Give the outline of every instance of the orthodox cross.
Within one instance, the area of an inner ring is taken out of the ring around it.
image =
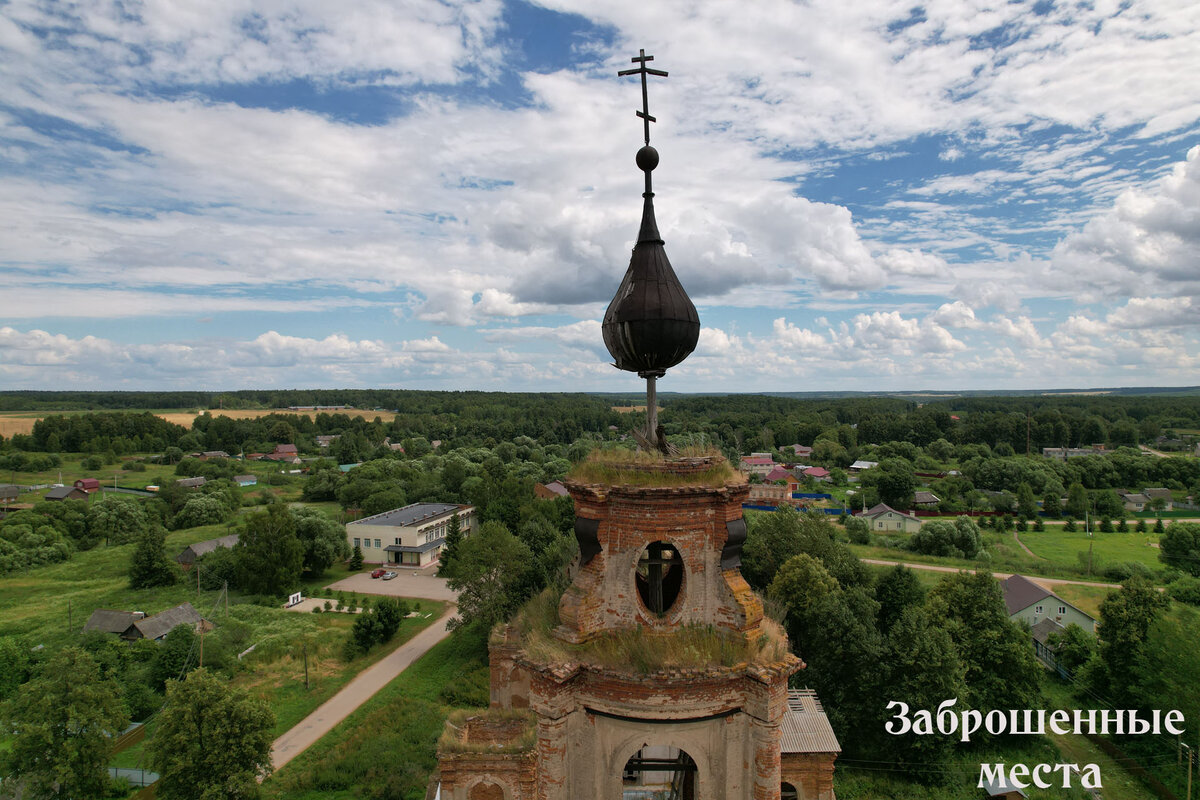
[[[640,55],[631,59],[632,63],[639,63],[639,67],[618,72],[618,76],[626,76],[640,73],[643,104],[643,109],[636,112],[637,116],[643,119],[645,144],[649,146],[650,138],[650,130],[649,123],[657,121],[655,117],[649,115],[648,106],[647,75],[652,75],[664,77],[668,77],[668,72],[646,67],[647,62],[654,60],[654,56],[646,56],[643,48],[639,50]]]

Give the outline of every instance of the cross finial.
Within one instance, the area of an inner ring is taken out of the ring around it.
[[[649,146],[650,136],[650,122],[655,122],[656,118],[649,114],[648,109],[647,75],[667,77],[668,72],[649,68],[646,66],[647,62],[654,60],[654,56],[646,56],[644,49],[639,49],[639,57],[632,57],[631,62],[640,64],[637,68],[619,71],[617,76],[626,76],[640,73],[642,91],[643,109],[636,112],[637,116],[643,119],[645,144]]]

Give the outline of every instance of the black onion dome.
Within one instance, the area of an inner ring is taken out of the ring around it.
[[[660,376],[667,369],[680,363],[692,353],[697,343],[700,327],[698,313],[671,266],[656,224],[652,199],[654,193],[647,191],[645,196],[642,224],[627,272],[606,311],[602,325],[603,340],[618,369],[640,373],[643,377]],[[648,146],[638,153],[638,163],[648,174],[658,164],[657,152]]]

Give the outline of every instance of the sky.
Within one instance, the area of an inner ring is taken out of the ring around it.
[[[409,0],[0,0],[0,389],[404,388],[533,391],[641,391],[639,378],[611,367],[599,322],[628,264],[641,213],[642,176],[633,161],[642,140],[638,78],[617,76],[643,48],[670,77],[650,79],[656,215],[670,261],[701,314],[697,351],[658,382],[660,392],[972,390],[1200,385],[1200,5],[1192,0],[973,2],[646,0],[463,1]]]

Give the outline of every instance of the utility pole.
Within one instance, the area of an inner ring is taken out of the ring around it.
[[[228,618],[229,609],[228,590],[228,583],[226,579],[223,584],[223,589],[225,604],[225,617]]]
[[[200,585],[200,576],[201,566],[198,562],[194,562],[195,566],[197,579],[196,583],[197,589],[197,598],[199,599],[201,590]]]
[[[202,624],[201,626],[200,635],[199,660],[199,666],[203,669],[204,649],[204,635],[205,631]]]
[[[1188,752],[1188,773],[1187,796],[1187,800],[1191,800],[1192,796],[1192,778],[1194,754],[1194,750],[1189,747]]]
[[[69,631],[73,631],[72,612],[72,603],[71,599],[68,599],[68,625]]]
[[[304,665],[305,673],[305,685],[307,691],[309,688],[309,678],[307,654],[307,641],[305,640],[303,644]]]

